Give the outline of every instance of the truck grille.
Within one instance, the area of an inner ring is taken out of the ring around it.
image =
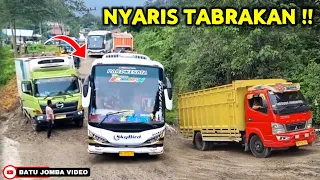
[[[54,113],[64,113],[68,112],[77,111],[78,101],[75,102],[65,102],[64,101],[63,106],[62,108],[58,108],[57,109],[56,104],[53,104],[52,110],[53,108]],[[42,112],[45,114],[46,105],[41,105]]]
[[[306,122],[301,122],[297,123],[289,124],[285,125],[286,126],[286,130],[290,132],[291,131],[293,131],[305,129]]]

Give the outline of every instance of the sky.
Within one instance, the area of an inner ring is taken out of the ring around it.
[[[142,6],[146,0],[84,0],[88,8],[95,8],[96,6],[96,10],[91,12],[93,14],[97,16],[102,16],[102,8],[104,7],[121,6],[133,6],[131,7],[138,6]]]

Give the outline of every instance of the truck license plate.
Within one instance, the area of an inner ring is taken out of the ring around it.
[[[62,119],[66,118],[66,115],[58,115],[54,118],[57,119]]]
[[[134,152],[130,151],[121,151],[119,154],[119,156],[134,156]]]
[[[302,140],[304,141],[298,141],[296,142],[296,146],[299,146],[308,145],[308,144],[307,140]]]

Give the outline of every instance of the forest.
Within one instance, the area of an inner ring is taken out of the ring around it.
[[[169,1],[161,0],[156,1],[150,1],[145,5],[158,7],[165,6],[171,6],[180,8],[185,7],[231,7],[239,9],[243,7],[252,8],[296,8],[298,13],[298,17],[301,17],[301,7],[311,7],[314,9],[312,26],[295,25],[281,26],[203,26],[197,27],[183,25],[184,19],[180,19],[181,23],[174,27],[165,27],[149,26],[143,27],[140,25],[125,27],[134,34],[135,42],[135,47],[137,51],[163,63],[167,69],[168,75],[174,86],[175,98],[178,93],[207,88],[230,83],[234,80],[247,79],[272,78],[281,78],[300,83],[303,92],[312,109],[314,123],[320,124],[320,113],[318,103],[320,103],[320,54],[319,50],[320,46],[319,12],[320,0],[308,0],[304,1],[292,0],[274,0],[270,1],[252,0],[241,0],[237,1],[227,0],[173,0]]]

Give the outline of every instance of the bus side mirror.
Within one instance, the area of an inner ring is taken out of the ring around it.
[[[173,97],[172,86],[170,81],[166,76],[166,80],[164,90],[165,101],[166,107],[168,110],[172,110],[172,95]]]
[[[84,80],[83,85],[82,101],[82,106],[86,108],[87,107],[89,107],[90,103],[91,93],[90,80],[89,80],[90,78],[88,77]]]

